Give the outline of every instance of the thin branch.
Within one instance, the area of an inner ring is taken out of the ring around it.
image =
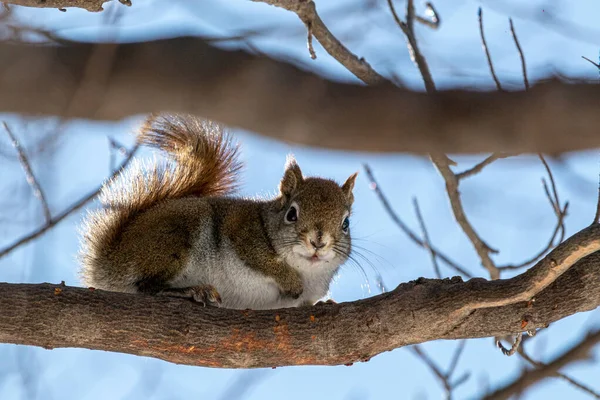
[[[526,91],[529,90],[529,83],[527,75],[527,71],[525,58],[516,33],[512,19],[513,18],[509,18],[510,30],[519,54],[521,62],[523,78]]]
[[[436,254],[432,249],[431,242],[429,236],[418,202],[416,198],[413,198],[413,203],[416,215],[420,225],[423,237],[424,246],[429,252],[436,276],[440,280],[442,277]]]
[[[17,150],[19,160],[26,175],[26,179],[33,191],[35,197],[40,201],[42,208],[46,224],[51,223],[52,219],[51,213],[44,193],[34,174],[26,154],[24,150],[12,132],[8,125],[4,120],[3,124],[6,132],[9,137],[13,147]]]
[[[434,375],[443,386],[445,390],[446,394],[446,399],[452,399],[452,387],[447,377],[430,357],[423,351],[419,345],[415,345],[409,349],[418,356],[428,367],[432,371]]]
[[[370,85],[375,85],[389,82],[382,76],[375,71],[363,58],[359,58],[349,50],[334,36],[321,19],[316,10],[315,3],[311,0],[254,0],[252,1],[265,3],[291,11],[297,14],[301,21],[306,25],[308,32],[308,47],[312,58],[315,50],[311,51],[312,45],[312,35],[316,38],[326,51],[331,56],[339,62],[359,79]]]
[[[586,385],[576,380],[565,374],[560,372],[557,372],[553,375],[563,380],[580,389],[595,398],[600,400],[600,394],[592,389]],[[546,364],[535,360],[530,357],[521,346],[518,352],[520,356],[533,366],[537,368],[542,368],[546,367]]]
[[[589,62],[595,66],[596,68],[600,69],[600,64],[599,64],[584,56],[581,56],[583,59]]]
[[[448,369],[445,375],[448,379],[450,379],[456,370],[459,360],[461,356],[462,355],[467,343],[465,340],[461,340],[456,348],[452,358]]]
[[[397,24],[407,38],[409,52],[413,61],[417,66],[424,82],[425,87],[428,93],[434,93],[436,88],[427,63],[418,46],[414,30],[414,21],[415,17],[414,0],[407,0],[406,18],[406,22],[403,22],[399,17],[396,11],[392,0],[387,0],[392,15]]]
[[[317,58],[313,45],[312,22],[309,22],[306,24],[307,28],[307,46],[311,59],[315,60]]]
[[[452,171],[449,166],[446,158],[440,155],[431,154],[431,159],[443,178],[445,182],[451,207],[456,221],[470,240],[480,259],[484,267],[489,273],[492,279],[499,279],[499,271],[495,264],[490,257],[490,253],[498,253],[482,240],[476,232],[468,220],[464,211],[458,188],[459,181],[457,177]]]
[[[432,252],[441,260],[451,268],[460,274],[468,278],[472,278],[472,275],[459,265],[447,256],[440,252],[440,250],[432,246],[428,248],[425,242],[417,236],[399,216],[393,209],[389,201],[382,191],[381,187],[376,180],[372,171],[369,165],[365,164],[363,166],[370,183],[370,185],[376,194],[384,208],[392,220],[414,243],[423,248]]]
[[[548,185],[544,179],[542,179],[543,187],[547,198],[557,218],[557,222],[554,230],[546,246],[531,258],[518,264],[497,267],[501,270],[514,270],[529,266],[534,263],[542,257],[555,246],[564,240],[564,236],[566,232],[564,221],[566,217],[569,203],[567,202],[562,206],[561,206],[555,181],[551,170],[543,155],[539,154],[538,155],[548,175],[551,184],[552,190],[548,189]],[[556,244],[555,243],[557,237],[559,238]]]
[[[585,360],[589,358],[591,349],[600,341],[600,331],[588,335],[585,339],[568,349],[549,363],[542,364],[538,364],[536,369],[527,371],[522,374],[520,378],[486,396],[485,400],[499,400],[508,399],[515,394],[538,383],[549,376],[556,376],[560,369],[574,362]],[[598,398],[596,393],[592,391],[587,392]]]
[[[437,11],[434,6],[430,1],[425,4],[427,14],[430,14],[430,18],[425,18],[415,14],[415,20],[420,23],[432,29],[438,29],[441,23],[441,20]]]
[[[494,81],[499,92],[503,90],[500,81],[496,75],[487,44],[485,38],[483,24],[482,9],[483,8],[479,7],[478,12],[478,16],[480,35],[482,43],[482,46],[484,50],[490,71]]]
[[[59,223],[64,219],[87,204],[89,202],[96,198],[104,186],[100,184],[100,186],[84,196],[57,215],[41,227],[34,231],[20,238],[10,245],[5,248],[0,250],[0,259],[18,248],[39,237]],[[129,152],[128,156],[121,164],[118,169],[114,171],[112,177],[114,177],[130,163],[139,146],[136,144]]]
[[[498,152],[499,153],[494,153],[489,156],[481,162],[477,164],[471,168],[462,172],[456,174],[456,178],[459,180],[467,178],[480,172],[487,166],[497,160],[513,156],[513,154],[506,153],[502,153]]]

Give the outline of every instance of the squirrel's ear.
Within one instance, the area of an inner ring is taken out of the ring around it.
[[[349,203],[353,203],[354,197],[352,191],[353,190],[358,172],[356,172],[350,176],[342,186],[342,190],[343,192],[346,196],[349,202]]]
[[[283,178],[280,184],[280,190],[281,194],[287,197],[291,196],[303,181],[303,177],[302,172],[295,159],[291,154],[287,158],[285,170]]]

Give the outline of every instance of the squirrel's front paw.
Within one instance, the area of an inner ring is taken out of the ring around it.
[[[202,304],[205,306],[207,305],[219,307],[222,301],[220,295],[216,289],[211,285],[202,285],[189,288],[191,296],[193,300]]]
[[[284,285],[280,286],[280,292],[281,296],[285,297],[289,297],[293,299],[298,299],[303,292],[303,284],[301,279],[297,279],[299,280],[289,281]]]

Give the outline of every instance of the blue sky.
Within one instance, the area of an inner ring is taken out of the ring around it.
[[[48,350],[0,344],[0,398],[134,399],[231,398],[228,389],[238,382],[252,382],[243,397],[250,399],[366,399],[397,398],[436,399],[443,393],[426,366],[405,348],[374,357],[370,362],[347,367],[296,367],[243,371],[178,366],[148,358],[79,349]],[[288,152],[294,152],[305,174],[326,176],[341,181],[358,169],[351,233],[373,254],[365,253],[373,265],[363,264],[368,280],[352,267],[344,268],[331,290],[336,301],[349,301],[377,294],[375,267],[388,287],[422,276],[434,277],[428,254],[414,244],[391,222],[369,186],[361,164],[368,162],[397,213],[415,230],[419,230],[412,206],[413,197],[418,198],[433,243],[478,276],[486,276],[469,242],[453,220],[441,179],[426,159],[403,154],[387,155],[335,152],[302,147],[265,139],[253,133],[235,130],[246,166],[242,194],[249,195],[274,193]],[[479,41],[476,8],[483,6],[487,41],[500,79],[510,89],[522,88],[519,59],[508,29],[508,15],[513,17],[527,61],[532,82],[556,70],[566,75],[598,79],[598,71],[580,57],[599,58],[600,31],[595,28],[600,11],[597,1],[545,2],[451,1],[435,2],[442,19],[441,29],[434,31],[418,26],[418,39],[439,87],[464,86],[494,89]],[[18,9],[19,21],[59,30],[60,34],[79,40],[106,38],[130,40],[185,34],[228,36],[248,29],[269,28],[269,35],[251,42],[260,49],[336,80],[356,81],[316,43],[317,61],[309,60],[304,29],[296,16],[281,9],[243,0],[209,2],[140,2],[124,12],[117,28],[102,26],[103,15],[74,10],[63,13],[53,10]],[[478,233],[501,252],[493,259],[499,264],[524,260],[544,246],[556,221],[542,189],[543,166],[533,157],[520,157],[499,161],[460,186],[465,208]],[[55,214],[70,202],[91,190],[109,174],[108,135],[130,144],[127,134],[143,117],[136,116],[117,123],[72,121],[51,150],[33,157],[32,163]],[[371,9],[360,8],[364,1],[343,2],[338,0],[317,5],[325,22],[346,45],[384,75],[395,73],[409,86],[422,91],[420,76],[408,57],[404,39],[381,0]],[[76,231],[83,214],[75,214],[43,237],[0,260],[0,282],[65,282],[78,286],[75,256],[78,245]],[[567,155],[565,168],[552,162],[561,199],[571,202],[566,231],[571,235],[589,223],[594,213],[600,159],[596,151]],[[43,217],[15,157],[1,158],[0,190],[11,195],[0,197],[0,248],[39,225]],[[494,348],[492,339],[469,340],[455,376],[471,371],[471,377],[456,393],[457,398],[470,398],[517,376],[523,364],[518,357],[506,357]],[[599,310],[561,320],[533,340],[529,348],[532,355],[545,361],[582,336],[587,327],[600,326]],[[15,116],[5,116],[25,145],[33,143],[54,127],[52,119],[23,121]],[[558,380],[549,380],[528,393],[525,398],[587,398],[581,392]],[[457,343],[441,341],[422,346],[442,367],[447,366]],[[567,367],[568,372],[600,391],[599,364]],[[483,156],[454,157],[461,170],[480,160]],[[12,154],[7,140],[0,134],[0,154]],[[549,22],[548,15],[560,16],[560,23]],[[454,276],[454,272],[443,267],[444,276]],[[138,156],[149,157],[152,153],[145,151]]]

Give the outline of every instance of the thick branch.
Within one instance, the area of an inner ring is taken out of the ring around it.
[[[425,153],[436,151],[463,153],[475,153],[492,151],[557,153],[599,147],[600,99],[598,85],[550,83],[535,86],[528,92],[503,93],[453,90],[429,94],[414,92],[387,85],[369,87],[331,82],[286,64],[240,52],[230,52],[211,47],[199,39],[181,38],[141,43],[120,44],[105,51],[111,53],[113,64],[104,83],[95,87],[95,95],[86,96],[76,107],[70,106],[81,82],[90,56],[98,45],[82,44],[61,47],[0,44],[0,111],[26,114],[63,115],[69,110],[68,117],[114,120],[137,114],[164,110],[189,112],[278,139],[299,144],[346,150]]]
[[[514,292],[527,292],[546,271],[543,261],[524,274],[511,279],[490,281],[474,279],[464,283],[459,278],[440,280],[421,279],[401,285],[394,291],[356,302],[266,311],[246,311],[205,308],[184,300],[65,287],[58,285],[0,284],[0,342],[41,346],[46,348],[75,347],[113,351],[154,357],[177,363],[215,367],[242,368],[294,365],[340,365],[365,360],[382,352],[404,346],[434,340],[502,336],[520,332],[523,319],[528,320],[527,329],[540,328],[574,313],[596,309],[600,304],[600,254],[596,253],[580,259],[579,247],[586,247],[586,234],[598,234],[599,227],[593,225],[564,242],[551,252],[544,260],[563,260],[579,261],[537,295],[535,302],[520,301],[497,307],[489,307],[489,302],[502,297],[515,300]],[[472,310],[458,321],[456,315],[466,308]]]

